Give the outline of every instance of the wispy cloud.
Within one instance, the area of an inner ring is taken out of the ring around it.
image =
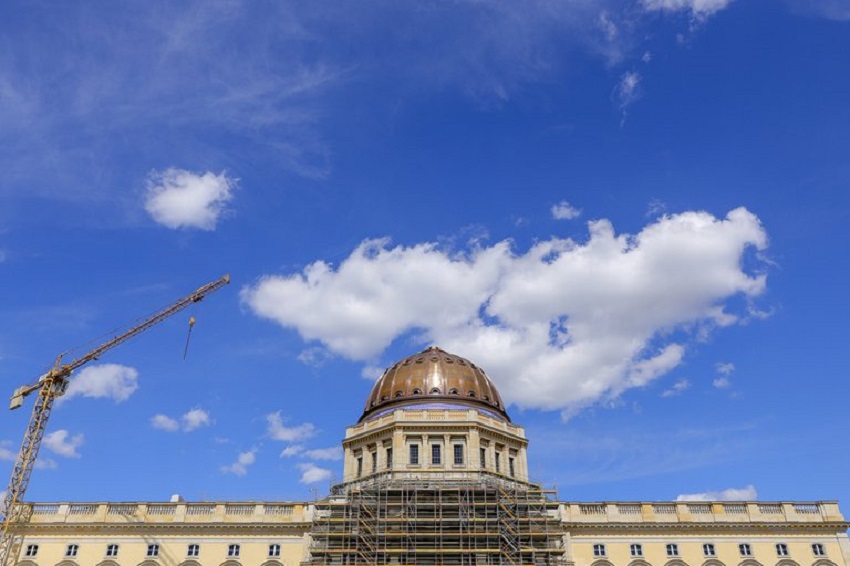
[[[642,0],[642,4],[645,9],[651,11],[655,11],[678,12],[682,11],[690,13],[694,18],[706,18],[726,8],[733,0]]]
[[[621,112],[621,124],[624,124],[627,118],[627,109],[642,96],[641,86],[642,76],[637,71],[629,71],[622,74],[618,83],[614,91],[615,98],[618,106]]]
[[[328,448],[308,450],[304,452],[305,457],[317,460],[326,460],[337,461],[342,459],[343,455],[342,447],[338,446],[334,446]]]
[[[673,384],[673,386],[668,389],[664,390],[661,394],[661,396],[667,398],[677,396],[685,391],[690,388],[690,384],[689,380],[685,379],[680,379]]]
[[[101,398],[107,398],[119,403],[128,399],[138,388],[138,371],[134,368],[117,364],[102,364],[87,367],[82,370],[74,377],[70,381],[67,391],[64,396],[60,398],[63,402],[76,397]]]
[[[12,445],[11,441],[5,440],[0,441],[0,461],[15,461],[17,454],[12,449]]]
[[[756,489],[753,485],[749,485],[743,488],[730,488],[722,490],[678,495],[676,501],[749,501],[757,499],[757,493]]]
[[[145,209],[156,222],[172,229],[185,228],[195,228],[208,231],[214,230],[221,216],[225,213],[227,203],[232,199],[236,181],[224,173],[216,174],[210,172],[196,173],[180,169],[171,168],[161,172],[154,172],[149,176],[145,204]]]
[[[247,475],[249,466],[255,464],[257,449],[252,449],[247,451],[239,453],[235,462],[220,468],[221,472],[233,474],[239,476],[243,476]]]
[[[724,220],[700,211],[660,217],[635,234],[616,234],[609,220],[589,222],[590,238],[583,244],[556,238],[536,243],[525,253],[515,253],[509,241],[457,251],[443,250],[433,243],[391,247],[386,239],[365,241],[337,267],[318,260],[299,273],[267,277],[241,291],[243,300],[256,314],[298,331],[305,340],[317,341],[336,354],[374,366],[377,358],[396,338],[413,333],[418,341],[437,343],[453,351],[461,352],[485,366],[510,401],[525,407],[573,411],[646,384],[677,367],[685,354],[684,340],[739,321],[731,298],[741,296],[754,299],[766,288],[765,274],[741,270],[744,254],[767,246],[767,237],[758,219],[745,209],[735,209]],[[311,424],[284,430],[278,416],[268,420],[284,441],[295,442],[314,430]]]
[[[283,426],[283,419],[280,411],[266,415],[267,425],[267,432],[270,438],[281,441],[294,442],[312,437],[316,432],[315,426],[311,423],[305,423],[292,427],[287,427]]]
[[[42,441],[45,448],[58,455],[68,458],[81,458],[78,450],[84,443],[84,434],[78,434],[71,436],[67,430],[61,429],[51,433],[45,434]]]
[[[292,457],[301,454],[303,454],[305,449],[303,445],[294,444],[288,446],[281,451],[280,457]]]

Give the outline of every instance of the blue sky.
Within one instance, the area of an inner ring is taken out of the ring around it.
[[[300,499],[323,493],[341,473],[339,444],[346,426],[357,421],[373,378],[392,362],[434,343],[481,364],[497,383],[515,420],[528,428],[532,477],[572,500],[665,500],[688,494],[780,500],[849,499],[845,377],[850,175],[850,107],[847,103],[850,11],[841,1],[635,0],[375,2],[146,2],[115,4],[5,2],[0,8],[0,378],[6,394],[38,377],[61,351],[80,356],[114,331],[229,271],[233,284],[77,372],[72,388],[54,412],[28,495],[33,500],[162,500],[177,492],[189,499]],[[9,474],[32,403],[0,418],[0,473]],[[197,319],[186,360],[182,354],[190,315]]]

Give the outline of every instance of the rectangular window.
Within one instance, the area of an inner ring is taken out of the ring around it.
[[[501,453],[497,452],[495,454],[495,471],[500,474],[500,467]]]
[[[187,548],[187,556],[190,557],[198,557],[199,555],[199,545],[197,544],[189,544]]]
[[[78,552],[79,546],[76,544],[69,544],[66,549],[65,557],[76,557]]]
[[[371,471],[373,474],[377,472],[377,451],[372,451],[374,452],[370,452],[371,462]]]
[[[632,557],[642,557],[643,555],[642,545],[640,544],[631,544],[630,547],[630,553]]]
[[[480,468],[482,469],[486,469],[487,465],[486,464],[486,448],[482,447],[480,449]]]
[[[821,544],[815,543],[817,544],[812,544],[812,551],[815,556],[826,556],[825,548],[823,544]]]
[[[107,547],[106,556],[109,557],[117,557],[118,555],[118,550],[119,548],[117,544],[109,544]]]
[[[363,460],[362,456],[360,456],[356,458],[356,477],[360,477],[362,475],[363,467]]]
[[[33,557],[37,556],[38,551],[38,547],[39,548],[37,544],[31,544],[26,547],[26,550],[25,555],[28,557]]]
[[[787,544],[783,543],[778,543],[775,545],[776,549],[777,556],[788,556],[788,549]]]
[[[411,444],[409,447],[410,465],[419,465],[419,444]]]
[[[279,557],[281,548],[279,544],[270,544],[269,547],[268,556],[271,557]]]
[[[745,544],[739,544],[739,552],[741,556],[752,556],[752,552],[750,544],[749,544],[743,543]]]
[[[441,444],[432,444],[431,447],[432,465],[441,465]]]
[[[147,547],[147,551],[146,556],[149,557],[158,557],[159,555],[159,545],[157,544],[149,544]]]
[[[392,469],[393,467],[393,450],[391,447],[386,449],[386,468],[388,469]]]
[[[509,457],[509,475],[512,477],[516,476],[515,475],[515,460],[513,457]]]
[[[453,447],[454,465],[464,465],[464,446],[461,444],[455,444]]]
[[[230,544],[228,547],[228,557],[239,557],[240,555],[240,545],[236,544]]]
[[[603,544],[594,544],[593,547],[593,555],[596,557],[602,557],[606,556],[606,552],[605,545]]]
[[[679,551],[678,546],[677,544],[667,544],[666,547],[666,552],[668,557],[674,557],[679,555]]]
[[[716,556],[716,552],[715,545],[710,543],[706,543],[708,544],[703,544],[703,550],[704,556],[709,557],[711,557]]]

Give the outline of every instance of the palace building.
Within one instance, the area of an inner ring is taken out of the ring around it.
[[[21,538],[17,566],[293,566],[382,565],[435,566],[498,565],[527,566],[850,566],[848,525],[835,502],[755,501],[718,502],[632,501],[569,502],[529,480],[525,431],[511,420],[496,387],[480,367],[461,357],[432,346],[389,367],[372,389],[360,419],[345,432],[343,481],[324,499],[316,502],[257,501],[56,503],[29,504],[27,521],[16,529]]]

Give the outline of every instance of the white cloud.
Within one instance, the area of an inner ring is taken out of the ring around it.
[[[337,461],[342,459],[343,455],[342,446],[334,446],[329,448],[308,450],[303,453],[308,458],[319,460],[326,460]]]
[[[303,453],[305,449],[303,445],[294,444],[288,446],[280,453],[280,457],[290,457],[298,455]]]
[[[319,482],[330,479],[331,475],[331,471],[327,469],[321,468],[312,463],[303,463],[297,465],[298,469],[302,471],[300,482],[306,484],[310,484]]]
[[[74,397],[109,398],[118,403],[125,401],[138,389],[138,371],[134,368],[117,364],[102,364],[86,367],[71,379],[66,393],[61,399],[66,401]]]
[[[719,389],[728,388],[731,384],[729,377],[734,371],[735,367],[733,363],[720,363],[715,364],[715,368],[719,376],[713,380],[712,384],[714,387]]]
[[[199,408],[193,408],[182,415],[179,420],[163,414],[158,414],[150,419],[151,426],[157,429],[172,432],[179,430],[186,432],[190,432],[202,427],[209,426],[213,423],[210,415],[206,410]]]
[[[181,419],[184,431],[192,431],[204,426],[208,426],[212,423],[208,412],[199,408],[193,408],[182,416]]]
[[[231,473],[241,477],[247,474],[249,466],[255,463],[256,459],[256,449],[251,449],[251,450],[239,453],[236,462],[226,466],[222,466],[221,469],[222,473]]]
[[[685,391],[690,388],[690,382],[686,379],[681,379],[676,382],[670,389],[664,390],[661,394],[662,397],[671,397],[679,395]]]
[[[311,423],[306,423],[293,427],[284,427],[280,411],[266,415],[268,426],[267,430],[269,437],[275,440],[290,442],[294,442],[311,437],[316,433],[315,426]]]
[[[645,9],[651,11],[663,11],[670,12],[685,11],[697,18],[705,18],[725,8],[730,4],[732,0],[643,0],[642,4]]]
[[[236,184],[235,180],[227,177],[224,172],[217,175],[210,172],[199,174],[177,168],[170,168],[162,172],[153,172],[149,177],[145,204],[145,208],[155,221],[169,228],[196,228],[209,231],[214,229],[227,204],[232,198],[232,192]]]
[[[71,436],[67,430],[61,429],[54,432],[46,434],[43,438],[43,446],[58,455],[69,458],[79,458],[78,448],[83,445],[84,437],[83,433]]]
[[[175,419],[163,414],[157,414],[150,419],[150,423],[153,428],[170,432],[179,430],[180,426],[179,422]]]
[[[552,206],[551,211],[553,218],[559,220],[570,220],[579,217],[582,211],[569,204],[567,201],[564,200]]]
[[[718,362],[715,366],[717,373],[723,376],[729,376],[734,372],[735,368],[734,364],[729,362],[725,363]]]
[[[757,491],[753,485],[749,485],[743,488],[731,488],[719,491],[711,491],[699,493],[687,494],[678,495],[676,501],[749,501],[757,499]]]
[[[711,329],[733,324],[740,319],[726,302],[739,295],[751,300],[765,290],[766,276],[743,271],[742,259],[747,250],[767,248],[767,237],[757,217],[742,207],[719,219],[705,212],[687,212],[658,218],[634,235],[616,234],[609,220],[588,222],[589,238],[585,243],[555,238],[535,243],[526,253],[515,254],[506,240],[485,248],[476,244],[463,253],[449,253],[432,243],[391,247],[387,240],[367,240],[336,268],[322,261],[313,262],[300,273],[266,277],[242,290],[242,299],[256,314],[298,331],[304,340],[317,340],[332,352],[370,365],[398,337],[413,332],[417,341],[434,343],[483,364],[508,400],[521,406],[572,411],[643,385],[676,367],[682,361],[686,341]],[[313,431],[312,425],[283,430],[279,415],[269,415],[270,435],[282,428],[281,440],[294,441]]]

